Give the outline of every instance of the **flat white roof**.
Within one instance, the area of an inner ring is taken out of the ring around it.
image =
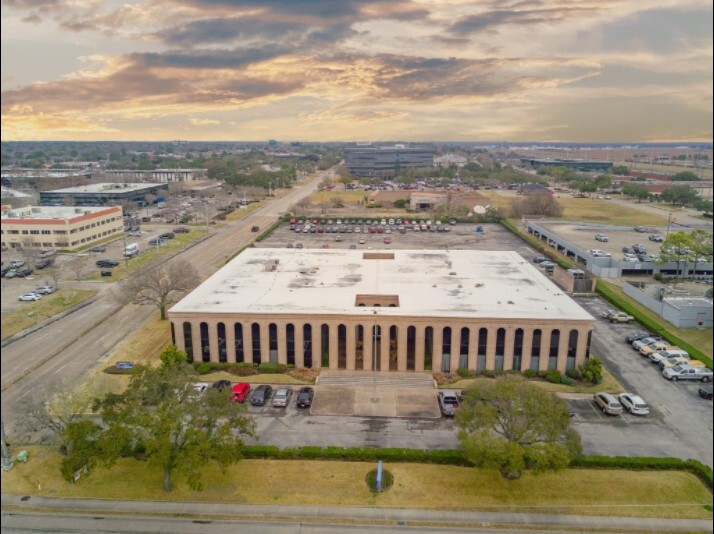
[[[97,213],[104,212],[113,207],[109,206],[94,207],[60,206],[26,206],[28,207],[17,208],[3,211],[1,217],[4,222],[11,222],[17,220],[30,220],[35,219],[39,220],[52,219],[71,219],[82,216]]]
[[[95,183],[93,184],[52,190],[47,192],[58,193],[106,193],[125,192],[138,191],[149,188],[165,187],[165,184],[153,183]]]
[[[379,315],[491,318],[565,319],[592,320],[591,316],[523,257],[512,251],[488,251],[297,249],[251,248],[243,252],[174,306],[170,313],[227,314],[373,314],[372,307],[357,307],[356,295],[398,296],[399,307],[379,307]],[[394,259],[364,259],[363,254],[393,254]]]

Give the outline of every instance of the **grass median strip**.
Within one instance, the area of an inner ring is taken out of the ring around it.
[[[394,474],[394,487],[382,494],[371,494],[365,480],[366,473],[375,467],[374,462],[283,460],[244,460],[229,468],[225,475],[214,463],[204,470],[204,492],[190,491],[184,481],[177,479],[175,490],[169,493],[162,491],[162,472],[134,459],[122,459],[111,469],[98,468],[75,484],[66,483],[59,474],[59,454],[46,447],[32,445],[28,464],[18,464],[4,475],[3,492],[25,495],[51,495],[55,497],[155,500],[253,504],[312,505],[469,510],[484,509],[499,511],[710,519],[712,514],[703,507],[711,501],[711,493],[693,474],[677,471],[647,471],[592,469],[570,469],[555,473],[534,474],[526,472],[520,480],[506,480],[495,471],[455,466],[406,463],[390,463],[386,467]],[[38,492],[38,479],[42,489]]]
[[[3,340],[22,331],[32,327],[87,300],[97,294],[97,290],[77,289],[64,289],[43,297],[41,300],[32,302],[23,302],[21,307],[3,314],[1,319]]]

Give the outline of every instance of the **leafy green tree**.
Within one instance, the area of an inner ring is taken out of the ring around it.
[[[661,199],[672,204],[676,204],[682,206],[693,204],[699,199],[698,195],[696,191],[688,185],[678,185],[665,190],[661,194]]]
[[[159,356],[162,366],[166,367],[170,367],[176,365],[180,365],[186,363],[188,359],[186,352],[179,350],[176,345],[170,344]]]
[[[212,460],[217,462],[223,471],[241,459],[242,436],[255,436],[255,423],[245,412],[245,406],[230,400],[227,392],[210,389],[200,395],[191,385],[197,374],[187,363],[157,367],[143,367],[134,375],[127,389],[122,394],[110,394],[95,403],[95,410],[101,414],[105,427],[104,442],[114,446],[104,454],[110,466],[124,450],[133,450],[140,445],[144,447],[149,465],[163,470],[163,490],[172,491],[174,473],[184,474],[190,489],[202,490],[201,469]]]
[[[686,262],[691,252],[692,243],[689,234],[681,231],[669,233],[662,243],[660,251],[660,261],[664,263],[671,261],[675,261],[677,265],[677,275],[681,273],[680,267],[683,261],[686,266]]]
[[[702,262],[711,263],[714,253],[713,238],[713,234],[709,231],[698,229],[692,232],[689,236],[689,244],[691,251],[691,259],[694,264],[692,272],[696,274],[697,265]]]
[[[700,181],[700,178],[694,173],[690,171],[683,171],[672,176],[671,181]]]
[[[587,361],[579,366],[579,370],[584,380],[594,384],[598,384],[602,382],[602,373],[603,369],[602,362],[597,358],[591,357],[586,360]]]
[[[702,211],[705,216],[711,214],[713,210],[713,204],[712,200],[699,200],[694,203],[695,208]]]
[[[519,376],[506,376],[495,380],[479,380],[463,392],[464,398],[456,416],[456,424],[460,430],[458,436],[470,461],[478,467],[497,469],[505,478],[518,479],[525,468],[537,471],[564,469],[573,458],[583,452],[578,434],[570,427],[569,409],[562,399],[528,382]]]
[[[594,182],[597,189],[600,190],[606,189],[612,185],[612,179],[610,175],[605,174],[596,178]]]
[[[630,184],[623,185],[622,190],[623,194],[635,198],[637,198],[639,202],[650,197],[650,192],[644,185]]]
[[[629,172],[629,168],[627,166],[623,165],[614,165],[610,170],[611,174],[615,175],[626,176],[627,176]]]

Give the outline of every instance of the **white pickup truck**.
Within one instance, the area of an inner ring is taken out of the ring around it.
[[[662,371],[663,376],[667,379],[672,381],[685,380],[699,380],[704,382],[708,382],[712,380],[713,372],[709,369],[705,367],[694,366],[685,364],[680,364],[673,367],[667,368]]]
[[[448,417],[453,417],[459,405],[459,399],[457,394],[452,390],[444,390],[438,392],[437,396],[440,409],[443,416]]]

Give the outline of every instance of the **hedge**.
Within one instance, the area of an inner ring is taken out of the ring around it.
[[[244,458],[264,459],[346,460],[351,461],[374,462],[379,460],[396,463],[422,463],[463,466],[472,466],[463,450],[427,450],[400,448],[383,448],[355,447],[351,448],[307,446],[281,449],[275,446],[257,445],[246,445],[241,448]],[[636,457],[582,456],[571,461],[569,467],[577,469],[592,469],[663,470],[686,471],[695,475],[712,490],[714,486],[712,468],[694,459],[683,460],[674,458]]]
[[[665,326],[661,324],[656,320],[642,313],[633,306],[631,302],[614,291],[604,281],[596,280],[596,292],[601,295],[604,299],[631,315],[648,330],[653,332],[665,339],[669,342],[687,351],[692,357],[705,363],[708,368],[712,369],[712,358],[682,339],[668,331]]]

